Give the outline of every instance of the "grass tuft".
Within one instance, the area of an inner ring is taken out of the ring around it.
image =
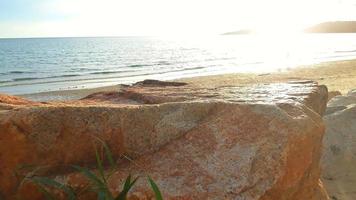
[[[101,156],[97,148],[95,146],[96,167],[98,171],[97,174],[90,170],[89,168],[73,165],[73,169],[79,172],[90,181],[90,186],[89,184],[88,189],[96,194],[98,200],[126,200],[129,192],[134,186],[140,177],[133,178],[130,173],[125,180],[122,190],[115,196],[112,193],[109,188],[108,181],[110,177],[113,173],[115,168],[117,168],[117,165],[107,144],[101,140],[98,139],[102,146],[102,149],[105,155],[106,156]],[[77,200],[81,193],[76,191],[71,187],[67,185],[61,183],[52,178],[38,176],[36,173],[42,168],[34,167],[34,169],[23,176],[20,182],[19,186],[21,187],[25,181],[31,182],[37,186],[39,190],[43,195],[46,200],[57,200],[56,196],[51,188],[53,188],[62,191],[66,196],[68,200]],[[163,200],[162,195],[157,185],[150,176],[147,176],[147,179],[150,186],[155,195],[155,200]],[[105,173],[104,167],[104,158],[106,158],[109,163],[111,168],[108,173]],[[19,173],[15,172],[16,176],[19,177]]]

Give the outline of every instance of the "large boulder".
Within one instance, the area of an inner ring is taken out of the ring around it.
[[[354,89],[344,96],[336,96],[329,102],[326,114],[323,119],[324,119],[326,127],[326,133],[323,140],[324,147],[322,159],[322,177],[325,183],[327,189],[333,199],[351,200],[356,199],[356,187],[355,189],[356,181],[356,93]]]
[[[112,191],[118,191],[124,178],[129,174],[149,174],[157,183],[166,199],[259,199],[263,200],[288,199],[326,199],[327,195],[323,192],[322,184],[319,180],[320,172],[319,160],[321,155],[321,143],[325,127],[320,116],[324,111],[328,96],[326,87],[309,81],[267,84],[240,87],[235,85],[216,88],[197,88],[183,83],[152,81],[145,81],[122,89],[120,92],[96,93],[78,101],[37,103],[30,102],[4,107],[0,112],[0,190],[3,196],[11,198],[19,194],[26,199],[36,199],[31,191],[22,190],[21,194],[14,193],[17,181],[12,172],[22,165],[46,166],[47,173],[75,187],[81,187],[82,179],[77,173],[68,172],[68,166],[73,164],[89,166],[95,162],[95,151],[92,145],[99,140],[106,142],[111,149],[113,156],[119,160],[119,167],[109,181]],[[131,194],[132,198],[146,199],[150,194],[148,186],[143,181],[139,181]],[[130,158],[130,162],[118,158]]]

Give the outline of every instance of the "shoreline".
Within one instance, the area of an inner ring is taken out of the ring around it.
[[[216,87],[230,85],[244,85],[264,83],[269,83],[296,80],[311,80],[316,81],[321,85],[326,85],[329,91],[339,91],[343,94],[347,93],[350,90],[356,88],[356,58],[355,60],[333,61],[310,65],[304,65],[290,69],[291,70],[280,72],[274,72],[261,74],[253,73],[233,73],[218,75],[200,76],[189,78],[176,79],[173,81],[180,81],[189,83],[198,87]],[[35,101],[59,101],[79,99],[93,93],[107,91],[117,91],[120,89],[120,85],[111,85],[113,86],[108,86],[93,88],[70,90],[64,90],[18,95]]]
[[[57,101],[74,100],[83,98],[91,94],[99,92],[116,91],[120,90],[120,85],[110,85],[112,86],[107,86],[92,88],[79,89],[71,90],[62,90],[43,92],[20,95],[15,95],[18,96],[35,101]]]

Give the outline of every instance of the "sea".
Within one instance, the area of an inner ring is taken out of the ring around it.
[[[71,90],[98,87],[119,84],[129,84],[146,79],[170,80],[180,78],[231,73],[266,73],[289,70],[295,67],[329,61],[356,59],[356,34],[311,34],[277,35],[271,34],[269,35],[241,35],[181,38],[165,37],[92,37],[70,38],[33,38],[11,39],[0,39],[0,93],[4,93],[17,95],[60,90]]]

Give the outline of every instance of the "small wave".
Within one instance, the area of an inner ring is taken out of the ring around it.
[[[157,65],[171,65],[171,63],[166,61],[160,61],[155,64]]]
[[[6,83],[11,82],[11,80],[0,80],[0,83]]]
[[[27,73],[25,71],[10,71],[9,74],[20,74]]]
[[[119,71],[105,71],[101,72],[95,72],[89,73],[94,75],[101,74],[113,74],[121,72]]]
[[[187,72],[205,68],[207,67],[194,67],[190,68],[184,68],[172,70],[168,70],[154,72],[152,73],[141,73],[132,75],[124,74],[117,76],[97,77],[96,78],[90,77],[85,77],[73,80],[66,79],[54,80],[47,80],[49,79],[48,77],[40,78],[20,78],[16,80],[32,80],[37,79],[38,81],[31,82],[31,86],[33,84],[42,84],[61,83],[71,81],[77,82],[84,81],[91,81],[104,82],[108,82],[112,81],[111,79],[125,78],[132,77],[137,77],[141,76],[154,75],[170,73],[175,72],[187,71]],[[11,87],[24,85],[28,85],[29,83],[17,81],[15,84],[15,81],[10,81],[14,83],[8,84],[10,83],[4,83],[4,85],[0,85],[0,87]],[[124,71],[120,71],[118,72],[122,72]],[[42,80],[44,79],[48,79],[46,80]],[[111,73],[113,73],[112,70]]]
[[[136,70],[123,70],[119,71],[102,71],[89,73],[94,75],[107,74],[113,74],[122,73],[133,72]]]
[[[356,52],[356,50],[346,50],[342,51],[335,51],[335,53],[351,53]]]
[[[81,76],[77,74],[69,74],[67,75],[61,75],[55,76],[41,77],[39,78],[35,77],[31,77],[17,78],[11,80],[13,81],[24,81],[39,80],[46,79],[57,78],[61,78],[72,77]],[[8,80],[7,82],[9,82]]]
[[[89,68],[73,68],[65,71],[66,72],[78,72],[81,71],[79,72],[86,71],[92,71],[99,70],[101,69]]]
[[[128,65],[127,67],[131,68],[135,68],[142,67],[153,66],[149,64],[134,64],[132,65]],[[160,61],[154,64],[152,65],[170,65],[172,64],[166,61]]]
[[[26,71],[19,71],[15,70],[17,71],[10,71],[5,73],[4,71],[4,73],[0,73],[2,75],[17,74],[23,74],[27,73],[28,74],[34,73],[36,72]]]
[[[67,75],[51,76],[43,77],[39,78],[33,77],[15,78],[10,81],[9,80],[7,81],[0,81],[0,83],[5,83],[13,81],[24,81],[39,80],[47,79],[56,78],[61,78],[72,77],[81,76],[78,74],[65,74]]]
[[[26,77],[24,78],[16,78],[12,80],[15,81],[22,81],[33,80],[42,79],[40,78],[30,77]]]
[[[75,74],[70,74],[66,75],[52,76],[43,78],[41,79],[52,78],[57,78],[72,77],[76,77],[81,75]]]
[[[132,65],[127,66],[131,68],[141,67],[150,66],[146,64],[134,64]]]
[[[332,55],[330,56],[324,56],[314,58],[316,59],[327,59],[342,58],[346,58],[351,56],[349,55]]]

